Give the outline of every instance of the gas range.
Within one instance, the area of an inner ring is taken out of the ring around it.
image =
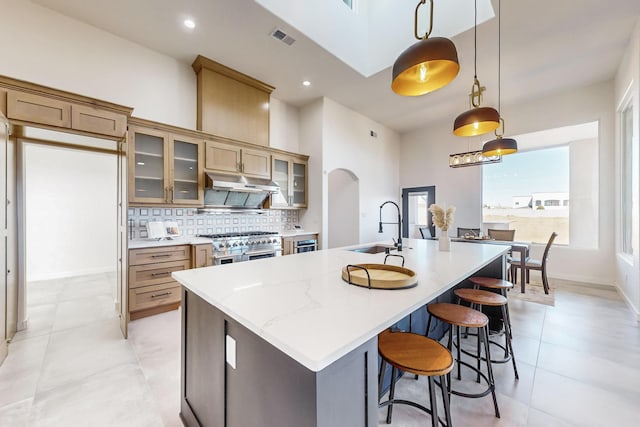
[[[198,237],[212,238],[213,256],[213,265],[246,261],[277,256],[281,256],[282,242],[282,237],[279,232],[265,231],[249,231],[245,232],[236,232],[216,234],[198,235]]]

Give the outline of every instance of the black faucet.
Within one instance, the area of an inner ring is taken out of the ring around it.
[[[387,201],[380,205],[379,220],[379,228],[378,232],[381,233],[383,232],[383,224],[398,224],[398,237],[397,241],[394,241],[394,245],[398,251],[402,251],[401,225],[402,225],[401,219],[400,208],[395,202],[391,201]],[[382,209],[385,205],[390,203],[393,204],[396,208],[398,212],[398,219],[397,223],[382,222]]]

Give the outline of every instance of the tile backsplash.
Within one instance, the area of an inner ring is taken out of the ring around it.
[[[184,236],[194,236],[198,234],[208,234],[247,231],[285,231],[294,229],[294,225],[298,224],[298,210],[266,210],[262,213],[240,213],[218,212],[199,214],[196,208],[176,208],[130,207],[128,211],[128,234],[130,239],[147,238],[146,224],[150,221],[175,221],[179,227],[180,233]]]

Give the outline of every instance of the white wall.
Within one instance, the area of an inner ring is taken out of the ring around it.
[[[615,244],[616,285],[634,310],[640,321],[640,211],[639,203],[640,197],[640,142],[640,20],[638,20],[629,43],[625,56],[618,70],[615,80],[615,106],[617,111],[622,107],[621,103],[630,97],[634,114],[633,121],[633,158],[632,165],[633,171],[632,206],[632,238],[633,256],[628,256],[620,253],[621,243],[619,238],[621,229],[620,218],[620,187],[618,179],[616,179],[615,220],[617,238]],[[620,178],[620,121],[616,113],[616,125],[615,176]]]
[[[606,82],[513,106],[503,106],[503,116],[506,122],[506,136],[529,133],[542,130],[594,121],[599,121],[599,249],[578,249],[554,245],[549,263],[549,275],[554,277],[600,284],[612,285],[614,281],[613,256],[613,215],[614,189],[613,160],[614,125],[613,82]],[[448,154],[481,148],[482,137],[475,137],[469,141],[453,136],[451,132],[452,123],[443,123],[438,126],[423,129],[403,136],[401,147],[401,187],[409,187],[427,185],[436,185],[436,202],[454,204],[457,208],[454,228],[481,224],[482,182],[481,167],[471,167],[454,169],[448,167]],[[531,252],[533,257],[542,257],[543,245],[535,245]]]
[[[112,271],[116,269],[116,155],[75,150],[25,143],[23,154],[25,183],[26,223],[26,280],[33,281]]]
[[[270,100],[270,146],[276,148],[297,153],[301,152],[299,145],[299,109],[277,99],[272,97]]]
[[[308,167],[308,209],[300,211],[300,225],[306,230],[319,232],[319,249],[326,248],[328,243],[324,232],[327,228],[328,220],[327,208],[323,203],[327,196],[327,190],[323,183],[324,172],[323,167],[323,116],[322,112],[324,100],[319,99],[306,105],[300,111],[299,138],[301,151],[310,156]]]

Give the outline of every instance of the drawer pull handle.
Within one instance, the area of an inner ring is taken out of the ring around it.
[[[152,259],[153,258],[170,257],[172,255],[170,254],[160,254],[156,255],[152,255]]]
[[[171,292],[164,292],[166,293],[158,294],[153,294],[152,293],[151,298],[164,297],[171,295]]]
[[[166,272],[162,272],[152,273],[153,278],[154,277],[159,276],[162,276],[170,274],[170,272],[168,272],[164,271]]]

